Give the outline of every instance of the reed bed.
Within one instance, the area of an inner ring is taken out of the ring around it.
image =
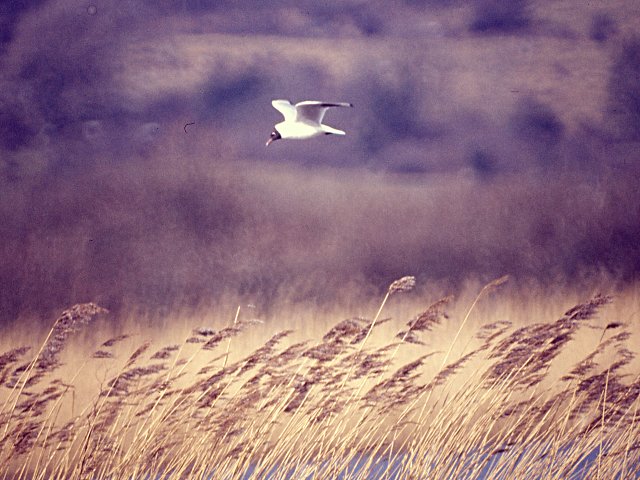
[[[636,478],[640,470],[640,382],[630,342],[632,328],[623,321],[605,319],[612,297],[597,295],[564,312],[554,321],[516,326],[504,320],[479,323],[471,338],[463,336],[479,303],[499,289],[505,278],[484,286],[460,318],[449,318],[447,311],[453,300],[449,297],[436,300],[408,320],[382,318],[385,307],[413,289],[416,279],[407,276],[391,284],[373,318],[351,318],[334,323],[321,337],[294,341],[291,329],[276,332],[259,347],[234,359],[231,354],[256,324],[237,310],[233,321],[219,329],[198,326],[182,340],[164,346],[142,341],[128,351],[121,346],[132,339],[125,333],[99,342],[85,360],[74,363],[71,375],[62,375],[62,353],[84,329],[109,313],[95,304],[79,304],[62,313],[39,348],[20,346],[0,353],[0,475],[2,479],[132,478],[291,479],[418,479]],[[70,409],[79,380],[100,368],[110,374],[89,399]],[[565,352],[577,350],[577,337],[586,332],[590,341],[578,361],[568,362]]]

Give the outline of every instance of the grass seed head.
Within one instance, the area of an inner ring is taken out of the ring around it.
[[[406,276],[392,282],[388,288],[389,296],[398,293],[403,293],[412,291],[414,289],[416,282],[415,276]]]

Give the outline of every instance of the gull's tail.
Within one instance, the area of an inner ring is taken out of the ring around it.
[[[347,133],[341,130],[337,129],[336,129],[327,125],[322,124],[321,127],[322,130],[325,135],[333,134],[335,135],[339,135],[343,136]]]

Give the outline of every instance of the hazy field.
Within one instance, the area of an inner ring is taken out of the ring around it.
[[[261,4],[219,5],[206,1],[105,3],[91,13],[69,1],[60,0],[10,7],[1,47],[0,212],[0,312],[3,324],[34,317],[49,318],[71,304],[94,301],[118,314],[137,308],[159,317],[175,309],[246,301],[263,304],[290,292],[301,301],[334,302],[347,284],[366,293],[380,293],[392,279],[412,272],[423,282],[456,291],[469,279],[484,281],[509,273],[521,284],[533,282],[552,289],[581,284],[592,290],[605,277],[613,287],[638,279],[639,259],[638,129],[640,111],[637,102],[640,43],[636,37],[639,15],[636,1],[619,1],[600,6],[548,1],[513,3],[397,0],[390,9],[376,3],[340,2],[320,6],[280,1],[275,12]],[[265,149],[264,142],[279,116],[269,102],[279,97],[349,100],[356,108],[328,114],[327,120],[348,132],[345,138],[277,143]]]

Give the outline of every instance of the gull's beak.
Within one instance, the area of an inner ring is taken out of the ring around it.
[[[270,134],[270,138],[267,141],[265,145],[268,146],[274,141],[279,139],[282,138],[280,134],[277,130],[275,130]]]

